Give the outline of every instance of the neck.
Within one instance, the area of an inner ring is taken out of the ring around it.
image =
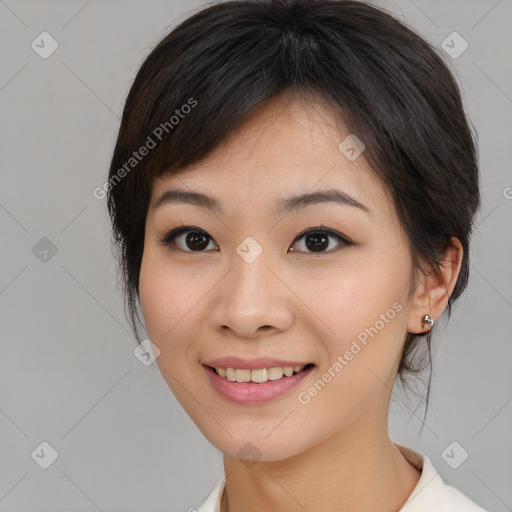
[[[393,512],[400,509],[411,494],[417,483],[421,474],[403,455],[395,444],[388,438],[387,427],[384,435],[372,435],[359,429],[357,437],[346,430],[341,431],[301,453],[280,461],[259,461],[249,467],[244,461],[224,455],[224,469],[226,476],[225,490],[221,503],[221,512],[255,512],[261,510],[276,512],[295,510],[321,510],[325,512],[371,512]]]

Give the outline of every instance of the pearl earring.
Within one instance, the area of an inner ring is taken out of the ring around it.
[[[425,314],[422,318],[422,325],[429,324],[430,328],[432,328],[434,324],[434,319],[433,321],[432,317],[427,314]]]

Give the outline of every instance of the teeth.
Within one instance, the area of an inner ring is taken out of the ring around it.
[[[281,378],[284,376],[289,377],[293,374],[298,372],[304,369],[305,365],[297,365],[293,367],[277,367],[249,370],[250,369],[215,368],[216,373],[220,376],[226,378],[232,382],[250,382],[263,383],[269,380],[276,380]]]
[[[267,381],[268,379],[268,371],[265,367],[264,369],[259,369],[251,370],[250,373],[250,379],[252,382],[263,383]]]
[[[237,369],[236,368],[234,377],[237,382],[249,382],[251,379],[251,371],[247,369]]]
[[[268,371],[268,379],[271,380],[275,380],[279,379],[283,377],[283,368],[277,367],[273,368],[269,368]]]

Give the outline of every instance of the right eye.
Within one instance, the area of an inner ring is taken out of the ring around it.
[[[182,226],[172,230],[166,234],[164,238],[160,240],[161,244],[168,246],[171,251],[198,252],[204,252],[204,249],[209,245],[208,240],[214,241],[207,233],[199,228],[192,226]],[[180,238],[184,235],[188,235],[183,238]]]

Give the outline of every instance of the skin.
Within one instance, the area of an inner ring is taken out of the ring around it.
[[[418,482],[421,472],[411,465],[388,436],[388,408],[406,332],[426,332],[430,326],[420,323],[424,313],[439,319],[456,282],[462,258],[461,244],[456,238],[439,274],[426,267],[416,273],[414,293],[410,294],[412,261],[408,243],[385,184],[374,174],[362,155],[351,163],[337,148],[350,132],[320,97],[306,102],[282,94],[261,108],[205,160],[175,175],[167,175],[154,181],[147,218],[139,290],[147,334],[161,352],[156,361],[171,391],[208,440],[223,453],[226,487],[221,510],[230,512],[322,510],[328,512],[396,511],[404,504]],[[231,355],[247,358],[266,356],[316,363],[313,372],[287,394],[264,404],[234,404],[219,396],[210,384],[201,361]],[[305,405],[297,400],[298,393],[308,390],[365,329],[377,321],[396,302],[403,307],[325,387]],[[310,205],[282,216],[274,210],[280,198],[334,187],[350,194],[370,209],[370,213],[345,205],[330,203]],[[170,187],[211,194],[221,202],[223,214],[196,205],[177,203],[154,208],[153,203]],[[196,226],[210,235],[202,252],[191,249],[184,233],[168,246],[158,243],[170,230],[181,225]],[[332,236],[321,253],[297,235],[306,229],[322,225],[347,237],[356,245],[345,245]],[[250,265],[236,253],[237,246],[250,235],[262,246],[263,253]],[[248,464],[236,454],[250,441],[262,454],[254,464]]]

